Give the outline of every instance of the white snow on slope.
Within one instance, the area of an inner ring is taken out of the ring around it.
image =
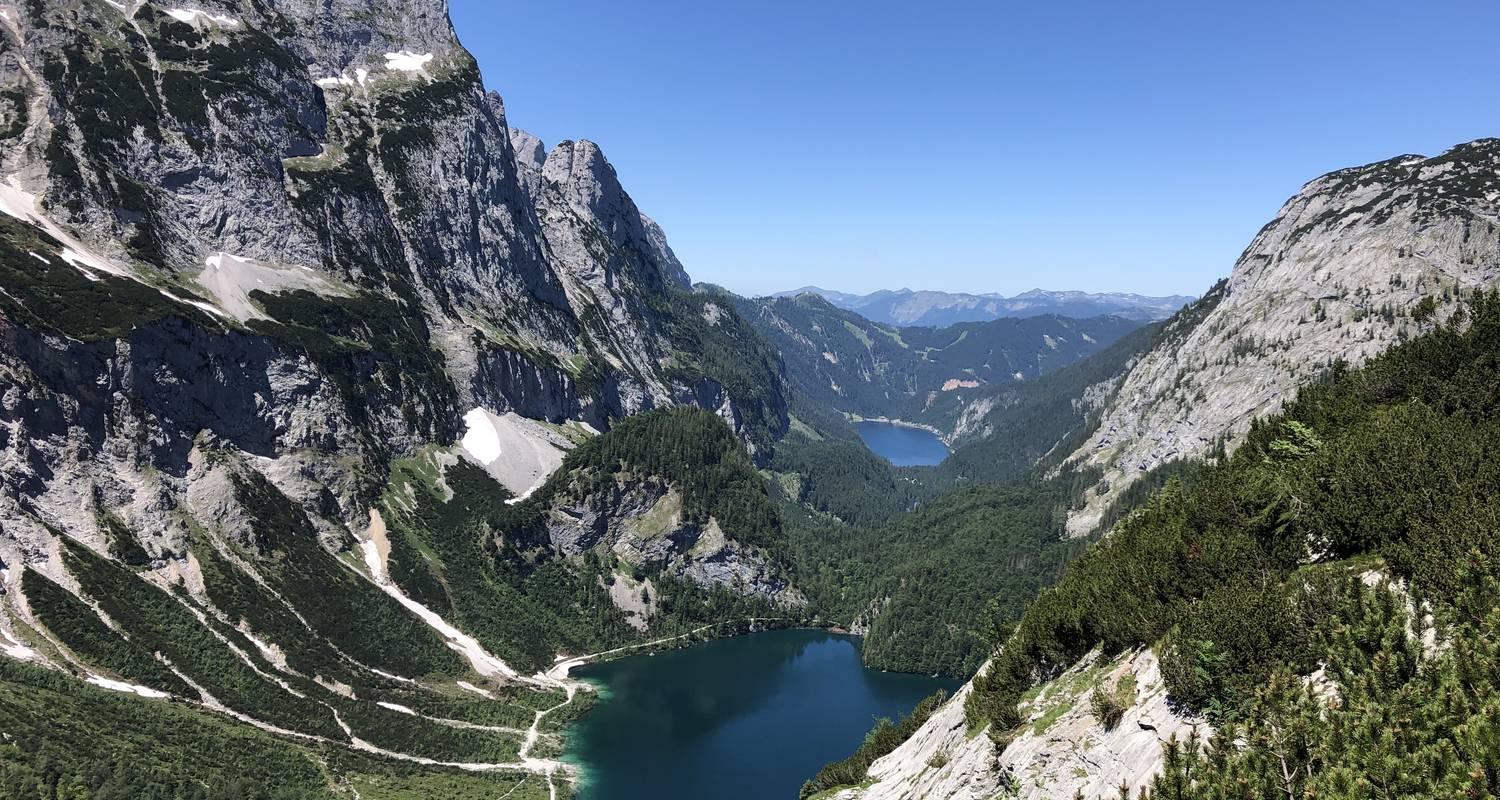
[[[512,412],[496,415],[483,408],[474,408],[465,415],[466,430],[459,446],[516,496],[507,502],[518,502],[540,486],[561,463],[565,452],[572,445],[559,434],[543,425]]]
[[[5,640],[0,645],[0,651],[13,658],[20,660],[34,660],[38,655],[35,650],[26,646],[14,638],[5,628],[0,628],[0,636]]]
[[[76,251],[70,247],[64,249],[61,256],[64,261],[77,269],[87,277],[96,281],[100,279],[92,271],[113,272],[111,265],[90,253]]]
[[[199,9],[169,9],[164,12],[178,21],[192,25],[207,24],[213,24],[229,28],[234,28],[240,25],[240,21],[224,15],[214,15]]]
[[[350,77],[346,71],[337,76],[320,78],[314,82],[325,89],[342,86],[346,87],[365,86],[368,80],[369,71],[362,68],[353,69],[354,76]]]
[[[482,464],[487,466],[499,458],[502,452],[495,416],[481,408],[475,408],[466,413],[464,420],[467,426],[465,434],[460,444],[462,448]]]
[[[108,679],[98,675],[90,674],[87,679],[88,683],[118,692],[131,693],[150,699],[165,699],[169,697],[167,693],[141,686]]]
[[[431,53],[419,54],[403,50],[404,51],[385,53],[387,69],[411,72],[423,72],[425,65],[432,61],[435,56]]]

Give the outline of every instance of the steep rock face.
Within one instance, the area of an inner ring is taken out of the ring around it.
[[[1500,279],[1500,140],[1489,139],[1461,145],[1437,157],[1408,156],[1328,174],[1303,188],[1258,235],[1238,261],[1217,306],[1193,328],[1168,337],[1133,368],[1110,403],[1095,434],[1071,456],[1075,464],[1103,467],[1105,478],[1085,509],[1071,518],[1069,530],[1080,535],[1093,529],[1110,500],[1145,472],[1170,460],[1206,456],[1221,442],[1233,445],[1257,417],[1276,411],[1295,390],[1337,360],[1358,364],[1430,324],[1410,315],[1425,296],[1438,300],[1437,318],[1447,316],[1459,296]]]
[[[963,705],[971,686],[966,685],[897,750],[875,762],[870,769],[871,786],[838,792],[839,800],[983,800],[997,796],[1029,800],[1070,800],[1079,792],[1089,798],[1113,796],[1121,785],[1128,786],[1133,796],[1161,770],[1163,744],[1171,739],[1185,740],[1195,728],[1204,739],[1212,733],[1200,720],[1178,714],[1169,706],[1155,653],[1145,649],[1110,661],[1091,656],[1042,688],[1030,702],[1025,726],[1010,743],[1000,750],[988,735],[968,733]],[[1105,727],[1090,711],[1093,692],[1116,691],[1122,684],[1135,692],[1116,725]]]
[[[203,441],[250,456],[247,463],[299,503],[328,546],[347,547],[380,489],[387,462],[431,443],[451,445],[472,407],[557,422],[580,419],[600,429],[636,411],[673,404],[701,404],[726,418],[751,443],[748,419],[757,420],[760,444],[785,416],[774,371],[765,392],[727,385],[686,359],[675,297],[689,296],[687,278],[659,228],[638,211],[596,145],[568,144],[541,161],[521,136],[519,156],[499,97],[484,90],[474,59],[459,44],[440,0],[213,3],[192,9],[93,1],[0,4],[0,201],[6,293],[0,313],[1,430],[0,562],[56,568],[56,532],[109,551],[110,519],[118,520],[161,569],[186,562],[184,508],[196,478],[186,454]]]
[[[669,355],[667,346],[638,321],[659,315],[651,300],[667,290],[690,290],[690,281],[655,223],[643,216],[621,186],[613,167],[606,161],[599,147],[590,141],[561,142],[546,154],[542,143],[529,133],[517,130],[510,133],[522,182],[540,218],[543,236],[556,262],[567,297],[601,356],[613,367],[622,368],[632,364],[650,365],[643,390],[662,400],[673,394],[656,369]]]

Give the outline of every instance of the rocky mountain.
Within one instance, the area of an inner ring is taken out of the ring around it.
[[[794,297],[804,294],[816,294],[841,309],[853,311],[876,323],[897,326],[944,327],[960,323],[1049,315],[1079,318],[1117,316],[1142,322],[1158,321],[1167,318],[1193,298],[1189,296],[1152,297],[1128,293],[1095,293],[1035,289],[1015,295],[953,293],[936,291],[882,290],[863,295],[839,292],[809,286],[773,295],[777,297]]]
[[[1356,365],[1449,316],[1462,298],[1500,278],[1500,141],[1489,138],[1458,146],[1434,158],[1410,155],[1335,172],[1306,184],[1255,237],[1216,296],[1212,311],[1170,335],[1137,363],[1119,386],[1095,433],[1071,455],[1074,464],[1102,469],[1103,476],[1084,509],[1072,515],[1070,530],[1080,535],[1095,527],[1105,506],[1140,477],[1173,460],[1199,458],[1239,441],[1256,419],[1279,409],[1299,386],[1314,380],[1336,361]]]
[[[801,405],[866,417],[892,417],[930,425],[961,438],[967,431],[956,430],[961,417],[979,400],[1040,377],[1104,349],[1140,326],[1139,322],[1114,315],[1079,319],[1043,315],[959,324],[944,328],[895,326],[871,321],[810,292],[791,297],[748,299],[732,298],[739,313],[781,354],[796,401]]]
[[[799,603],[758,509],[767,501],[752,465],[788,427],[781,363],[727,302],[694,291],[659,226],[640,213],[596,144],[564,141],[550,149],[511,125],[452,30],[445,2],[217,2],[190,10],[139,0],[0,3],[0,627],[9,654],[145,698],[173,697],[314,747],[335,744],[378,760],[333,766],[342,790],[403,764],[499,771],[501,795],[526,776],[559,773],[554,732],[577,687],[543,675],[555,654],[591,652]],[[612,429],[622,419],[682,405],[701,409],[693,470]],[[744,491],[731,511],[693,499],[696,474],[732,475]],[[50,693],[48,680],[26,672],[16,685]],[[611,464],[585,463],[600,449],[620,457]]]
[[[1168,798],[1172,786],[1229,786],[1228,792],[1337,784],[1341,775],[1373,775],[1366,754],[1408,760],[1373,742],[1333,755],[1344,734],[1301,731],[1304,760],[1278,759],[1278,742],[1291,709],[1332,728],[1390,710],[1388,687],[1364,698],[1365,665],[1414,658],[1409,675],[1438,675],[1448,668],[1433,638],[1492,644],[1493,626],[1459,624],[1441,634],[1393,609],[1409,607],[1408,587],[1418,586],[1436,606],[1493,609],[1493,595],[1469,595],[1457,587],[1483,584],[1492,543],[1469,539],[1489,478],[1464,453],[1489,441],[1491,381],[1497,315],[1492,292],[1500,275],[1500,140],[1479,140],[1434,157],[1407,156],[1329,174],[1306,185],[1257,236],[1225,281],[1167,324],[1127,370],[1092,393],[1103,422],[1071,458],[1083,475],[1103,474],[1067,522],[1074,534],[1095,533],[1104,510],[1145,475],[1181,461],[1198,461],[1191,483],[1173,482],[1071,565],[1059,587],[1041,594],[972,682],[929,716],[905,742],[872,761],[862,784],[828,793],[839,798],[1114,797],[1119,788]],[[1254,612],[1247,580],[1258,582],[1271,605]],[[1351,642],[1337,638],[1359,625],[1385,632]],[[1443,740],[1442,733],[1410,738],[1417,750]],[[1454,699],[1457,716],[1485,713]],[[1402,419],[1405,412],[1445,422]]]

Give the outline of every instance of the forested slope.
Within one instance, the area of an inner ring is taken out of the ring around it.
[[[1500,443],[1500,296],[1480,293],[1447,323],[1434,322],[1427,302],[1413,310],[1426,333],[1356,369],[1335,366],[1276,416],[1256,424],[1234,456],[1173,481],[1070,565],[1059,584],[1039,595],[964,696],[969,730],[987,729],[995,753],[980,764],[963,737],[945,746],[978,785],[1008,786],[1024,797],[1043,797],[1035,735],[1060,714],[1095,716],[1094,735],[1123,743],[1110,729],[1122,714],[1167,713],[1160,699],[1099,682],[1098,668],[1072,669],[1073,665],[1145,663],[1130,655],[1148,647],[1160,656],[1160,685],[1171,708],[1217,732],[1211,740],[1168,744],[1163,757],[1134,766],[1165,770],[1152,786],[1135,783],[1155,798],[1371,797],[1394,786],[1405,797],[1487,796],[1497,791],[1494,700],[1500,595],[1495,561]],[[906,774],[899,748],[867,796],[890,797],[883,782]],[[1064,786],[1087,781],[1054,775]]]
[[[867,417],[892,417],[931,425],[947,433],[959,433],[961,415],[977,400],[1032,381],[1104,349],[1141,325],[1139,321],[1110,316],[1076,319],[1052,315],[959,324],[948,327],[899,327],[873,323],[853,312],[840,309],[817,295],[747,299],[728,295],[744,318],[781,353],[792,392],[808,406]]]

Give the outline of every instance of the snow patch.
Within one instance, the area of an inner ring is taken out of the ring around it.
[[[34,660],[39,658],[37,651],[23,644],[12,636],[9,632],[0,627],[0,637],[4,638],[4,643],[0,643],[0,651],[14,659],[23,660]]]
[[[383,708],[400,713],[412,716],[418,716],[417,712],[408,707],[384,701],[377,701],[377,705]]]
[[[77,268],[86,276],[98,281],[98,276],[92,274],[91,270],[118,274],[108,263],[89,253],[77,251],[70,247],[65,247],[61,255],[62,259],[71,266]]]
[[[465,690],[490,699],[495,699],[494,695],[490,692],[465,681],[460,680],[456,682],[458,687]]]
[[[424,67],[435,58],[432,53],[419,54],[403,50],[404,51],[385,53],[387,69],[409,72],[425,72]]]
[[[495,416],[481,408],[474,408],[465,414],[466,432],[460,444],[462,448],[483,465],[488,466],[499,458],[502,452]]]
[[[169,694],[146,687],[108,679],[98,675],[90,674],[87,679],[88,683],[118,692],[131,693],[150,699],[168,699]]]
[[[356,86],[363,87],[367,84],[369,71],[362,68],[353,70],[354,74],[351,78],[346,71],[336,76],[320,78],[314,82],[324,88],[346,87],[351,88]]]
[[[209,24],[229,28],[236,28],[240,26],[240,21],[224,15],[215,15],[199,9],[167,9],[165,13],[178,21],[195,26],[199,25],[201,20],[203,24]]]
[[[564,453],[572,444],[553,430],[537,422],[511,412],[498,416],[478,406],[465,414],[466,431],[460,442],[461,449],[487,470],[495,479],[517,496],[506,501],[512,505],[524,499],[544,483],[548,476],[561,464]]]

